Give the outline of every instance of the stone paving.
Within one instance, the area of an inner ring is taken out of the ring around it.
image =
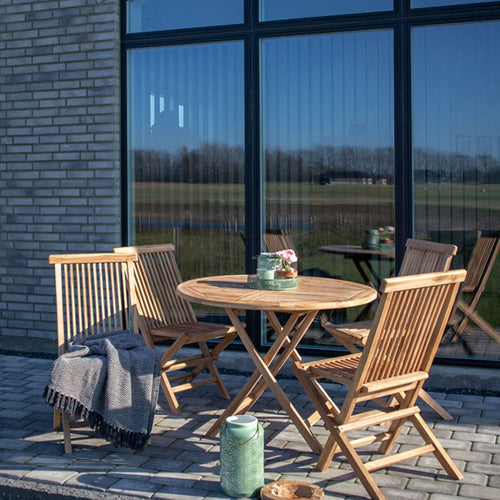
[[[141,452],[118,448],[93,435],[92,431],[83,428],[73,432],[73,455],[64,455],[61,434],[52,431],[52,409],[44,403],[42,395],[53,360],[0,354],[0,498],[17,499],[44,499],[71,498],[110,499],[145,498],[179,500],[212,499],[229,498],[220,490],[219,473],[219,438],[208,438],[203,435],[227,403],[219,398],[215,387],[208,386],[180,395],[182,415],[172,415],[162,394],[150,444]],[[387,499],[444,500],[453,498],[496,500],[500,499],[500,397],[431,392],[455,417],[453,421],[443,422],[425,407],[422,413],[465,476],[461,482],[449,479],[431,454],[372,473]],[[271,392],[266,391],[255,407],[254,413],[265,428],[265,482],[295,479],[316,484],[325,489],[325,499],[345,499],[368,498],[366,492],[341,456],[336,456],[327,472],[321,473],[314,468],[317,457],[311,453],[283,412],[279,410]],[[280,384],[301,413],[307,414],[311,408],[298,383],[292,378],[281,378]],[[235,395],[246,379],[244,374],[224,373],[223,377],[231,396]],[[416,432],[406,425],[397,445],[403,448],[419,439]],[[318,425],[314,427],[321,442],[325,440],[326,432]],[[332,383],[329,388],[340,396],[345,389]]]

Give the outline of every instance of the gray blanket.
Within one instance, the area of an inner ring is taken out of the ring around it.
[[[84,338],[70,344],[68,353],[62,355],[55,360],[49,382],[44,393],[45,401],[56,409],[84,419],[106,439],[118,446],[126,446],[133,449],[142,449],[146,446],[151,432],[159,389],[161,352],[146,347],[141,335],[125,332],[115,332],[110,334],[96,335]]]

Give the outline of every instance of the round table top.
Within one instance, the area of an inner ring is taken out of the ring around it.
[[[177,288],[177,294],[189,301],[205,305],[234,309],[257,310],[270,310],[278,312],[307,311],[346,308],[370,303],[377,298],[377,291],[370,286],[348,281],[326,278],[299,276],[297,288],[284,290],[268,290],[252,289],[247,286],[247,275],[229,275],[200,278],[183,282]]]

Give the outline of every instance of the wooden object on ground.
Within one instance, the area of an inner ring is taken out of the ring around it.
[[[161,386],[172,412],[177,414],[181,412],[176,393],[188,390],[214,382],[220,394],[224,399],[229,399],[229,395],[225,387],[215,364],[220,354],[237,335],[235,328],[229,325],[198,321],[190,303],[176,295],[176,287],[183,281],[175,259],[175,247],[171,244],[160,244],[114,248],[117,254],[130,254],[136,256],[135,273],[139,327],[147,345],[153,348],[160,342],[168,341],[172,342],[162,357]],[[179,350],[186,346],[199,348],[199,353],[190,356],[179,357]],[[206,343],[212,340],[220,340],[211,351]],[[206,368],[211,376],[203,378],[199,376]]]
[[[238,394],[208,431],[207,436],[214,437],[229,415],[243,414],[251,408],[268,387],[271,390],[281,406],[287,413],[313,452],[319,453],[321,446],[317,439],[279,385],[276,379],[278,373],[290,357],[294,360],[301,360],[296,348],[320,310],[346,308],[369,303],[376,299],[377,293],[373,288],[362,284],[326,278],[299,276],[297,288],[277,291],[250,289],[247,285],[248,275],[231,275],[195,279],[181,283],[177,289],[178,294],[187,300],[206,305],[224,308],[236,330],[245,348],[257,369]],[[276,338],[263,357],[257,350],[247,332],[245,326],[236,313],[241,310],[263,310],[271,326],[276,331]],[[286,322],[282,325],[276,313],[288,313]]]
[[[453,257],[457,252],[457,247],[453,245],[432,242],[413,239],[408,239],[406,243],[406,249],[402,264],[398,275],[402,276],[434,272],[449,270]],[[365,346],[370,329],[370,321],[340,324],[336,324],[323,320],[322,325],[330,334],[347,348],[351,353],[360,352],[358,346]],[[448,420],[453,418],[448,412],[427,393],[422,390],[421,399],[426,403],[442,418]]]
[[[291,480],[287,481],[276,481],[268,484],[260,490],[260,496],[261,500],[322,500],[324,497],[324,492],[320,487],[306,482]]]
[[[49,264],[54,265],[56,304],[58,355],[66,353],[70,342],[78,338],[124,330],[137,331],[135,306],[136,305],[134,271],[133,264],[138,258],[132,255],[119,255],[112,253],[96,253],[92,254],[49,255]],[[88,424],[84,422],[72,422],[67,414],[54,410],[54,429],[59,430],[62,421],[63,425],[65,453],[72,453],[70,432],[70,428]]]
[[[482,294],[485,289],[500,250],[500,238],[496,237],[492,237],[480,236],[477,240],[467,265],[467,275],[448,325],[454,330],[454,337],[463,337],[469,322],[475,323],[479,327],[496,342],[500,342],[500,334],[485,320],[481,317],[477,311],[477,307]]]
[[[462,474],[453,462],[421,416],[419,407],[415,404],[432,364],[454,304],[460,285],[465,279],[465,269],[435,273],[392,278],[382,281],[380,302],[363,352],[340,357],[308,362],[294,361],[292,368],[314,406],[320,414],[329,435],[317,464],[317,469],[323,471],[327,469],[335,453],[342,451],[372,499],[381,499],[385,498],[369,472],[432,452],[446,472],[455,479],[462,479]],[[411,422],[424,441],[422,446],[389,455],[407,419]],[[349,387],[348,392],[341,406],[337,406],[320,384],[320,379],[328,379]],[[355,448],[380,441],[378,452],[387,455],[382,458],[362,461]],[[365,403],[385,396],[394,397],[398,404],[371,410]],[[367,429],[369,433],[352,440],[348,433]]]

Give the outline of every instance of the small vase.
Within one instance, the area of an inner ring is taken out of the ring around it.
[[[376,229],[367,229],[365,232],[365,241],[363,247],[363,248],[371,250],[376,250],[378,247],[380,240],[380,232]]]

